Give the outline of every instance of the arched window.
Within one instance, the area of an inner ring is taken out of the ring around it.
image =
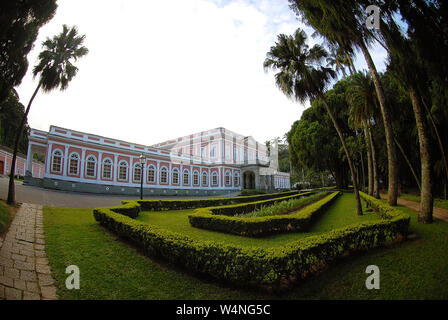
[[[54,172],[61,173],[62,171],[62,152],[59,150],[57,150],[53,152],[52,161],[52,171]]]
[[[135,163],[134,166],[134,171],[133,180],[139,182],[141,182],[141,177],[142,179],[141,172],[141,164],[139,163]]]
[[[166,167],[162,167],[160,171],[160,183],[165,184],[169,183],[168,182],[168,169]]]
[[[185,169],[183,172],[183,184],[185,185],[189,185],[189,170]]]
[[[153,165],[149,165],[147,169],[148,173],[147,171],[147,179],[149,183],[154,183],[155,181],[155,167]]]
[[[217,186],[218,184],[218,175],[216,171],[212,173],[212,184],[213,186]]]
[[[179,184],[179,170],[176,168],[174,168],[172,174],[172,184]]]
[[[235,187],[239,186],[240,183],[239,178],[239,173],[237,172],[235,172],[234,179],[234,185]]]
[[[202,184],[203,186],[207,186],[208,184],[208,176],[206,172],[204,171],[202,174]]]
[[[69,158],[69,175],[78,175],[79,161],[79,154],[75,153],[72,153]]]
[[[194,171],[193,176],[193,185],[197,185],[195,186],[199,185],[199,173],[198,171]]]
[[[111,179],[112,177],[112,161],[109,159],[105,159],[103,162],[103,163],[102,177],[105,179]]]
[[[88,156],[86,162],[86,176],[89,177],[95,177],[96,173],[96,158],[93,156]]]
[[[227,171],[225,175],[225,185],[227,186],[231,186],[231,175],[230,171]]]
[[[121,161],[119,164],[119,174],[118,179],[124,181],[128,180],[127,179],[128,167],[128,163],[125,161]]]

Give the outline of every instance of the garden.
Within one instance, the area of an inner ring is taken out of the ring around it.
[[[245,198],[214,199],[215,205],[207,208],[198,200],[170,200],[159,202],[164,209],[156,210],[152,201],[130,201],[119,207],[89,209],[44,208],[44,221],[47,238],[47,253],[60,298],[66,299],[289,299],[442,298],[447,296],[447,280],[441,272],[448,264],[448,254],[443,250],[447,244],[448,224],[437,221],[430,226],[416,223],[417,214],[399,206],[392,208],[382,201],[361,193],[364,206],[368,203],[370,208],[361,216],[356,216],[356,204],[353,193],[321,192],[276,195],[273,199]],[[224,223],[228,230],[216,230],[212,221],[193,228],[191,217],[237,221],[235,229],[261,230],[264,226],[252,227],[254,219],[280,219],[298,220],[303,228],[285,228],[277,221],[278,228],[267,230],[273,234],[232,234],[232,222]],[[65,267],[72,264],[78,265],[81,271],[81,289],[68,291],[65,287]],[[365,267],[374,264],[381,268],[381,290],[367,290],[365,286]],[[225,215],[228,206],[237,206],[241,212],[236,216]],[[197,208],[192,207],[192,201],[196,202]],[[268,201],[269,206],[259,204]]]

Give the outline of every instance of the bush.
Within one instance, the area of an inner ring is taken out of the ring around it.
[[[313,202],[318,200],[329,194],[329,192],[321,192],[319,193],[297,199],[293,199],[277,203],[271,206],[264,206],[252,212],[240,215],[237,215],[237,217],[247,218],[252,217],[260,217],[287,214],[298,210]]]
[[[230,217],[222,215],[217,215],[213,214],[214,208],[197,209],[196,212],[188,216],[191,226],[199,228],[250,237],[259,237],[272,235],[278,233],[307,231],[316,218],[333,202],[340,193],[334,192],[325,198],[310,205],[304,209],[295,213],[284,215],[280,215],[260,217]]]
[[[280,247],[265,249],[234,246],[212,241],[201,241],[192,239],[174,232],[140,222],[118,213],[114,212],[109,208],[94,208],[94,217],[102,225],[121,237],[129,239],[142,248],[146,255],[160,257],[168,261],[181,266],[188,270],[207,275],[221,281],[225,281],[241,287],[251,287],[278,290],[285,289],[307,277],[324,269],[329,263],[350,253],[386,245],[396,241],[400,241],[406,238],[410,217],[396,209],[388,206],[365,194],[360,193],[363,199],[379,210],[380,214],[386,218],[380,221],[373,221],[356,224],[289,243]]]
[[[7,207],[1,203],[0,204],[0,235],[7,230],[10,223],[11,223],[12,219],[11,215]]]
[[[247,196],[256,195],[265,194],[267,193],[261,190],[251,189],[244,189],[240,192],[240,196]]]
[[[190,209],[215,206],[231,205],[241,203],[251,202],[282,197],[293,195],[299,193],[296,191],[289,191],[287,192],[258,195],[239,197],[225,198],[203,199],[175,200],[137,200],[136,202],[141,206],[141,210],[146,211],[180,210]],[[136,201],[122,201],[123,204],[132,203]]]
[[[295,199],[310,195],[313,192],[307,192],[303,193],[296,193],[292,195],[285,196],[272,199],[236,204],[216,206],[203,208],[207,210],[212,214],[216,215],[220,215],[233,216],[241,214],[245,214],[261,208],[263,207],[270,206],[276,203],[289,200],[291,199]],[[199,209],[195,212],[201,212]]]

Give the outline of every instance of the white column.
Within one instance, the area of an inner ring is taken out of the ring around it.
[[[29,141],[27,155],[26,165],[26,169],[25,174],[26,176],[27,172],[30,172],[31,177],[32,175],[32,150],[31,145],[32,145]]]
[[[85,149],[83,148],[82,150],[80,162],[80,179],[83,179],[84,175],[85,159]]]
[[[67,172],[68,156],[68,147],[66,144],[65,148],[63,162],[64,167],[63,168],[63,176],[67,176]]]
[[[113,167],[112,166],[113,174],[113,181],[114,183],[117,182],[118,178],[118,165],[117,160],[118,158],[116,154],[114,154]]]
[[[96,180],[97,182],[100,181],[101,174],[102,174],[101,170],[102,160],[102,154],[104,153],[100,152],[99,151],[97,166],[97,176]]]
[[[52,151],[51,153],[52,148],[52,144],[49,144],[47,147],[47,151],[45,165],[46,163],[45,173],[48,174],[50,173],[50,167],[52,159]]]

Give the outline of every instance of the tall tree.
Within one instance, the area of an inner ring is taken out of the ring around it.
[[[359,48],[363,54],[373,79],[380,107],[384,125],[388,158],[388,181],[389,185],[388,190],[388,203],[395,206],[397,204],[398,190],[398,172],[396,151],[389,112],[389,108],[386,102],[383,90],[378,72],[368,49],[369,45],[374,38],[365,25],[367,14],[365,8],[359,3],[368,1],[346,0],[289,0],[292,9],[309,25],[310,25],[331,43],[335,43],[342,47]]]
[[[371,76],[368,73],[360,72],[352,76],[350,86],[347,92],[347,100],[351,108],[351,118],[355,127],[363,129],[367,148],[367,156],[371,163],[371,167],[369,171],[369,194],[373,195],[374,197],[379,198],[379,179],[376,154],[373,137],[371,130],[371,125],[373,122],[377,101],[374,84]]]
[[[37,36],[39,28],[50,20],[54,16],[57,7],[56,0],[8,0],[0,2],[0,103],[7,98],[11,89],[19,84],[26,73],[28,66],[27,56],[32,48]]]
[[[386,41],[390,49],[390,56],[391,62],[389,67],[399,80],[400,79],[408,91],[411,99],[416,122],[419,139],[421,167],[421,197],[419,217],[419,222],[432,223],[433,206],[432,181],[432,159],[430,147],[430,141],[426,115],[422,103],[420,85],[421,80],[425,78],[425,73],[415,58],[413,46],[411,40],[405,39],[397,30],[393,31],[394,27],[391,26],[387,31]]]
[[[49,92],[55,89],[65,90],[68,86],[69,82],[76,76],[78,69],[72,62],[84,56],[88,53],[88,49],[83,44],[86,35],[79,35],[76,27],[69,28],[67,25],[63,25],[63,29],[61,33],[51,39],[47,38],[43,43],[43,51],[40,52],[38,64],[33,68],[33,77],[39,77],[39,82],[30,100],[17,132],[15,143],[10,176],[7,203],[11,204],[15,202],[15,197],[14,178],[16,157],[17,157],[18,146],[31,105],[40,88],[45,92]]]
[[[324,105],[340,139],[346,155],[352,177],[357,207],[357,214],[362,216],[362,209],[355,170],[352,160],[341,130],[324,96],[324,92],[330,82],[335,76],[335,72],[331,69],[322,66],[323,62],[329,55],[324,48],[317,44],[310,49],[306,43],[307,37],[303,30],[299,29],[291,36],[280,34],[276,43],[267,54],[264,64],[265,69],[272,69],[276,71],[275,77],[277,85],[286,96],[300,102],[317,99],[321,100]]]

